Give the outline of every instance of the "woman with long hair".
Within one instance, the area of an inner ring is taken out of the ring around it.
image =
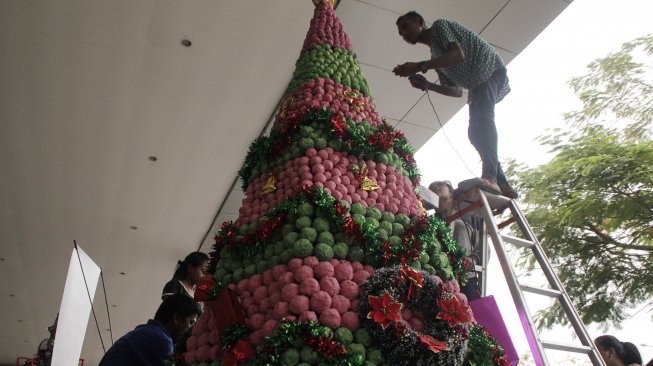
[[[201,281],[202,276],[204,275],[209,261],[209,256],[201,252],[198,251],[188,254],[183,261],[178,261],[177,267],[172,279],[164,286],[162,293],[162,300],[173,294],[184,294],[192,298],[194,294],[195,288]]]

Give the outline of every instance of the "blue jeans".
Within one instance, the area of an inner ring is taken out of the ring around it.
[[[498,160],[498,138],[497,131],[494,119],[494,113],[497,96],[506,79],[506,69],[501,69],[494,72],[488,80],[470,91],[472,96],[469,102],[469,113],[470,117],[468,131],[468,136],[472,144],[479,153],[482,163],[482,178],[495,179],[499,185],[508,183]]]

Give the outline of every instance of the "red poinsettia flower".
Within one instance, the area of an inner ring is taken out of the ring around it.
[[[379,323],[383,329],[387,328],[392,323],[401,320],[401,315],[400,313],[404,303],[393,303],[389,293],[387,291],[381,296],[375,296],[369,295],[368,300],[373,310],[368,313],[367,317],[374,320],[374,322]]]
[[[421,342],[427,346],[429,350],[433,352],[433,353],[437,353],[441,351],[447,351],[451,350],[447,347],[445,342],[434,339],[432,336],[428,335],[420,335],[419,337]]]
[[[448,322],[449,326],[453,327],[458,324],[464,323],[468,323],[472,320],[469,315],[469,309],[468,305],[462,303],[454,296],[446,298],[438,298],[438,304],[440,308],[440,312],[437,314],[437,318],[444,320]]]
[[[407,295],[408,300],[412,300],[416,294],[419,288],[423,287],[423,274],[415,270],[408,266],[403,266],[401,272],[401,276],[409,281],[409,287]]]

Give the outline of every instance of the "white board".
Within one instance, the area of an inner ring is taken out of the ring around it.
[[[69,366],[78,364],[91,310],[91,305],[88,294],[93,299],[101,271],[97,264],[78,246],[78,253],[74,248],[72,254],[59,313],[59,317],[51,366]],[[87,293],[86,283],[88,287]]]

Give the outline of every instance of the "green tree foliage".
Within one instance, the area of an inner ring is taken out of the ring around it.
[[[650,138],[653,118],[653,62],[653,36],[646,36],[624,44],[620,52],[613,53],[588,65],[589,73],[570,82],[582,103],[582,109],[564,115],[570,127],[567,131],[554,130],[539,139],[542,144],[551,148],[554,157],[549,163],[533,168],[527,168],[513,163],[509,169],[522,193],[528,220],[585,322],[617,325],[629,316],[628,310],[653,299],[653,142]],[[558,302],[554,307],[538,314],[538,325],[548,327],[556,323],[567,323]]]

